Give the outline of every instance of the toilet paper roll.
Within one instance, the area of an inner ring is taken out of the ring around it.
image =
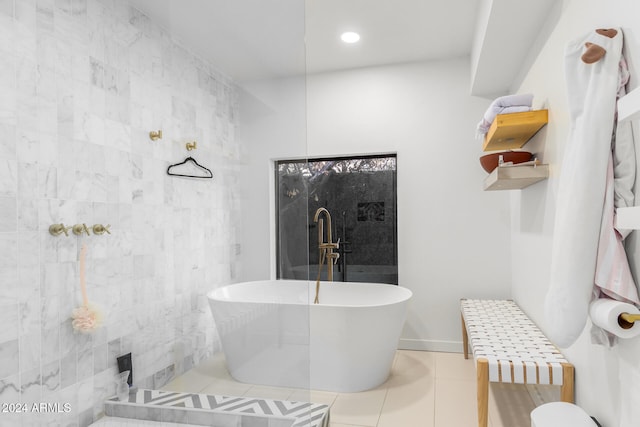
[[[640,311],[634,305],[610,299],[597,299],[590,304],[590,316],[593,324],[621,338],[631,338],[640,336],[640,322],[635,322],[630,328],[626,329],[621,326],[619,322],[619,317],[621,313],[640,314]]]

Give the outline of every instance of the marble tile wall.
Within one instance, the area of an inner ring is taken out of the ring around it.
[[[219,348],[205,294],[209,289],[232,281],[237,270],[239,201],[237,196],[240,149],[233,136],[237,120],[234,84],[180,45],[173,37],[123,0],[0,0],[0,403],[21,405],[0,408],[0,425],[30,426],[35,425],[87,426],[104,412],[103,400],[115,392],[116,356],[133,352],[135,385],[154,389]],[[81,302],[78,267],[79,248],[86,243],[88,299],[99,307],[104,317],[102,327],[90,335],[74,333],[69,315]],[[183,161],[190,154],[214,172],[213,181],[166,176],[167,165]],[[111,224],[110,235],[54,237],[47,232],[50,224]],[[148,131],[163,129],[164,139],[151,142]],[[185,143],[197,139],[198,150],[187,153]],[[32,404],[51,403],[43,412]]]

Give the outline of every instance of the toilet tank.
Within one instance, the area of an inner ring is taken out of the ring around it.
[[[573,404],[564,402],[553,402],[539,406],[531,412],[531,427],[597,427],[597,424],[579,407]]]

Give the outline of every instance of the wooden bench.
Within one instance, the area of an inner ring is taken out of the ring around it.
[[[468,360],[468,349],[470,343],[477,368],[478,427],[488,427],[488,406],[489,382],[528,384],[553,384],[561,387],[561,401],[574,403],[574,368],[540,330],[512,300],[485,300],[461,299],[461,307],[464,357]]]

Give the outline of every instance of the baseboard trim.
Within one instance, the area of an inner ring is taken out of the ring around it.
[[[408,350],[431,351],[439,352],[462,353],[462,341],[423,340],[415,339],[400,339],[399,342],[398,348],[402,350]]]

